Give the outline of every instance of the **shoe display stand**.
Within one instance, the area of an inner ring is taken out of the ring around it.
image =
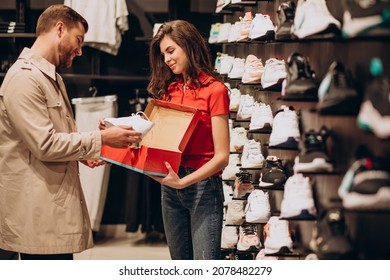
[[[326,143],[331,160],[334,166],[334,172],[306,172],[303,176],[308,176],[312,184],[317,216],[316,220],[289,220],[289,225],[294,243],[293,253],[276,255],[280,259],[305,259],[306,255],[312,253],[310,243],[313,238],[313,230],[319,222],[320,216],[332,209],[341,209],[345,216],[345,222],[357,259],[390,259],[390,211],[355,211],[343,209],[342,201],[338,194],[338,190],[345,174],[353,161],[357,148],[362,145],[367,146],[374,154],[388,157],[390,153],[390,139],[381,139],[372,133],[364,131],[357,126],[357,115],[320,115],[317,111],[317,101],[283,100],[279,90],[263,90],[259,84],[243,84],[240,80],[228,79],[225,75],[224,81],[230,84],[231,88],[239,88],[241,93],[252,95],[256,101],[262,102],[270,105],[274,113],[279,110],[281,105],[293,106],[299,116],[301,135],[310,129],[318,130],[325,125],[332,133]],[[356,84],[357,91],[363,96],[365,86],[370,77],[369,69],[370,61],[373,57],[380,57],[384,66],[385,72],[389,73],[390,65],[390,54],[388,50],[390,35],[372,37],[370,35],[348,39],[342,37],[306,39],[285,39],[280,41],[219,43],[222,47],[222,52],[234,57],[245,58],[250,54],[254,54],[264,62],[268,59],[273,57],[287,61],[290,53],[297,52],[310,59],[310,65],[315,74],[315,80],[319,85],[332,62],[337,60],[342,62],[351,72]],[[267,14],[276,26],[277,20],[276,10],[283,0],[257,1],[256,4],[244,5],[235,4],[233,9],[223,8],[231,13],[224,13],[224,22],[234,23],[247,12]],[[248,139],[254,139],[262,143],[262,152],[265,158],[269,155],[273,155],[291,164],[299,153],[299,149],[279,149],[268,147],[270,133],[253,133],[247,132]],[[280,211],[280,207],[283,196],[283,187],[266,188],[258,186],[261,169],[246,169],[252,175],[254,187],[269,192],[271,215],[277,215]],[[334,17],[342,22],[344,9],[341,1],[326,1],[329,10]],[[222,251],[226,259],[244,259],[250,257],[246,254],[251,254],[254,260],[256,254],[252,252],[239,252],[234,249]],[[248,129],[249,121],[241,121],[235,119],[236,112],[231,112],[230,117],[233,121],[233,127],[241,126]],[[263,224],[258,224],[258,231],[263,245]],[[225,181],[233,187],[233,180]],[[294,171],[288,170],[290,176]]]

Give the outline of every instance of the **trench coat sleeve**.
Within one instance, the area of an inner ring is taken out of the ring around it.
[[[76,132],[73,116],[66,108],[66,106],[60,97],[61,92],[56,91],[53,86],[53,91],[47,92],[47,89],[42,89],[45,85],[35,76],[27,71],[20,71],[11,78],[15,81],[10,81],[7,85],[12,85],[12,89],[7,90],[13,94],[8,94],[4,96],[4,101],[10,121],[23,142],[35,157],[42,161],[69,161],[87,159],[96,159],[100,157],[101,143],[101,135],[99,130],[88,132]]]

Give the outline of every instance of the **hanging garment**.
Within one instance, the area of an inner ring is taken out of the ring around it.
[[[83,189],[93,231],[98,231],[101,223],[108,187],[110,171],[110,165],[105,165],[93,168],[90,168],[81,163],[79,166],[81,184]],[[72,99],[72,104],[75,104],[76,123],[79,132],[95,130],[98,128],[99,119],[107,117],[117,117],[117,95],[110,95],[108,96],[97,97],[77,98]]]
[[[85,46],[89,46],[95,48],[113,55],[117,55],[122,41],[122,34],[129,29],[128,22],[128,12],[126,0],[65,0],[64,4],[74,9],[86,19],[89,25],[89,29],[85,36],[84,43]]]

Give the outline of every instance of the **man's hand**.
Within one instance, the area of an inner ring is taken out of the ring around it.
[[[99,120],[99,129],[102,130],[106,129],[105,123],[103,118],[102,118],[100,119]]]
[[[102,144],[110,146],[116,148],[124,148],[136,143],[140,142],[142,140],[141,137],[142,133],[140,132],[135,131],[131,126],[112,126],[112,127],[101,130],[102,140]]]
[[[108,164],[105,161],[101,160],[84,160],[80,161],[80,162],[87,166],[91,168],[93,168],[103,165]]]

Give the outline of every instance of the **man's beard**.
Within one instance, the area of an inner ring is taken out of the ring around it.
[[[67,48],[62,46],[64,45],[61,43],[60,42],[58,49],[59,47],[59,65],[57,65],[61,68],[67,68],[71,67],[72,63],[72,59],[71,58],[72,54],[71,51],[66,49]]]

